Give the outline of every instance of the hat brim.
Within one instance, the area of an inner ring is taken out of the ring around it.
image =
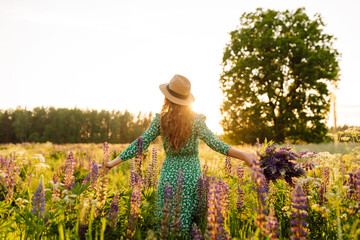
[[[195,100],[194,96],[190,93],[187,99],[182,99],[175,97],[172,95],[170,93],[167,89],[166,86],[169,84],[167,83],[159,85],[159,88],[166,98],[172,102],[181,105],[191,105]]]

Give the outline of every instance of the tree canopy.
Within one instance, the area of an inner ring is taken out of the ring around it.
[[[339,80],[339,53],[333,46],[334,36],[324,33],[323,29],[325,25],[318,13],[311,20],[306,13],[304,8],[300,8],[293,12],[287,11],[264,10],[259,7],[255,12],[245,13],[240,17],[240,27],[230,33],[231,39],[224,51],[222,63],[223,69],[220,79],[221,88],[225,96],[221,109],[222,115],[222,124],[225,136],[235,144],[246,143],[254,143],[258,137],[261,141],[265,138],[272,139],[278,142],[291,141],[320,142],[324,140],[327,132],[326,119],[330,109],[328,84]]]
[[[38,107],[30,111],[26,109],[17,108],[16,110],[10,110],[0,111],[0,143],[39,142],[43,142],[50,141],[54,143],[100,143],[106,141],[112,143],[127,143],[131,142],[141,135],[148,127],[153,117],[151,113],[145,114],[140,113],[136,116],[128,111],[123,112],[117,111],[110,112],[103,110],[99,111],[95,110],[88,110],[60,108],[56,109],[52,107],[48,108]]]

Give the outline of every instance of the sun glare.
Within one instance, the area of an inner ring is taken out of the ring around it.
[[[203,114],[207,117],[206,120],[207,125],[210,130],[217,134],[222,134],[223,130],[219,122],[220,122],[221,116],[219,108],[215,107],[211,104],[207,104],[206,102],[202,102],[198,101],[200,102],[194,102],[192,106],[192,108],[195,112]]]

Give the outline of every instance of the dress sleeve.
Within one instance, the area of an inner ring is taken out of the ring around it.
[[[205,117],[204,115],[200,115],[198,128],[199,138],[205,142],[209,147],[215,151],[227,156],[228,150],[232,147],[227,144],[219,140],[214,134],[207,126],[205,121]]]
[[[160,115],[156,113],[156,117],[153,120],[148,128],[142,135],[143,145],[142,144],[143,151],[147,149],[152,141],[154,141],[160,134]],[[137,150],[137,143],[138,139],[135,139],[119,156],[123,162],[124,161],[125,161],[132,158],[136,156]]]

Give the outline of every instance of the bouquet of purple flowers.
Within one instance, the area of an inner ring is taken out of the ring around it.
[[[301,158],[301,155],[297,153],[292,151],[290,146],[276,148],[273,141],[267,142],[265,140],[265,143],[260,145],[262,147],[258,153],[260,157],[259,162],[265,176],[267,182],[271,181],[275,182],[279,179],[283,179],[293,187],[294,185],[292,178],[297,177],[306,176],[306,172],[300,165],[297,160]]]

